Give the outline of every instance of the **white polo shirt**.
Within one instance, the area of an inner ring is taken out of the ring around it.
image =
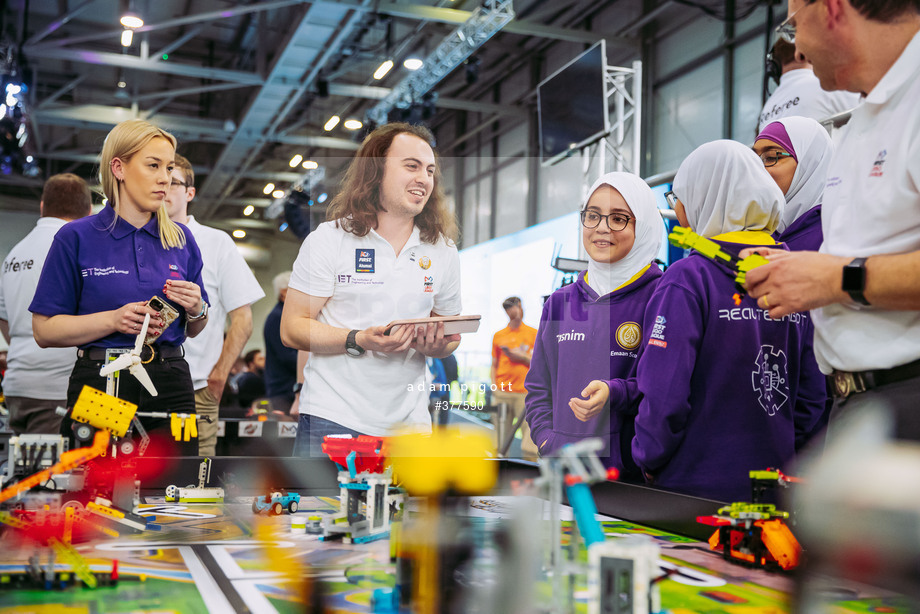
[[[39,219],[34,229],[9,252],[0,270],[0,318],[9,322],[11,340],[8,355],[8,368],[2,381],[5,395],[45,400],[66,400],[69,377],[76,360],[76,348],[40,348],[34,340],[32,328],[32,314],[27,310],[33,298],[43,266],[55,233],[68,222],[60,218],[44,217]]]
[[[229,235],[223,231],[202,225],[189,215],[187,225],[200,249],[203,262],[202,278],[209,301],[208,323],[196,338],[187,338],[183,344],[195,391],[206,387],[209,374],[219,359],[223,345],[223,336],[227,314],[237,308],[254,303],[265,296],[264,292]]]
[[[426,317],[434,312],[440,315],[457,315],[461,312],[459,257],[456,247],[441,240],[436,245],[421,243],[417,226],[398,257],[391,245],[373,229],[363,238],[336,227],[335,222],[325,222],[308,235],[294,264],[289,287],[312,296],[329,298],[317,317],[319,321],[335,327],[358,330],[386,324],[393,320]],[[430,431],[430,419],[427,409],[429,393],[425,384],[425,357],[413,349],[398,353],[367,352],[358,358],[343,353],[338,354],[311,354],[304,370],[305,381],[300,400],[300,412],[323,418],[368,435],[384,436],[404,425],[426,433]]]
[[[789,116],[802,116],[821,121],[839,113],[853,109],[859,104],[860,94],[842,91],[827,92],[821,88],[819,80],[811,69],[795,69],[784,73],[780,78],[779,85],[764,105],[759,119],[758,132],[763,130],[768,124],[778,119]]]
[[[840,256],[867,257],[872,255],[906,253],[920,250],[920,109],[920,36],[919,32],[839,133],[835,155],[829,168],[822,210],[823,243],[820,251]],[[895,311],[848,303],[832,305],[813,311],[815,327],[815,353],[822,371],[838,370],[855,371],[890,368],[920,359],[920,310]]]

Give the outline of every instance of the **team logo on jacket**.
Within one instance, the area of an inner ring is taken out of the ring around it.
[[[883,174],[883,170],[882,168],[886,158],[887,154],[887,150],[883,150],[879,152],[878,156],[873,164],[872,168],[869,175],[871,177],[881,177]]]
[[[666,327],[667,320],[663,315],[657,315],[648,343],[650,345],[654,345],[663,348],[667,348],[667,342],[664,338],[664,334]]]
[[[615,337],[618,344],[625,350],[631,350],[637,348],[641,341],[641,327],[635,322],[624,322],[617,328]]]
[[[375,273],[375,249],[356,249],[355,260],[355,273]]]
[[[772,416],[788,401],[790,394],[788,375],[787,357],[784,351],[775,349],[772,345],[762,345],[755,363],[756,368],[752,373],[752,383],[754,392],[758,394],[758,402],[768,415]]]
[[[420,267],[424,270],[425,270],[429,269],[431,265],[431,261],[429,257],[425,256],[424,256],[419,259],[418,263]]]
[[[433,276],[424,276],[424,292],[433,292]]]
[[[557,340],[557,344],[565,341],[585,341],[585,333],[575,332],[573,328],[571,331],[562,333],[556,334]]]

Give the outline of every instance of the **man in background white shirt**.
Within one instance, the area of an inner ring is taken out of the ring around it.
[[[197,337],[187,339],[184,346],[195,390],[196,410],[198,414],[199,452],[200,456],[215,456],[218,425],[218,416],[220,400],[230,370],[252,333],[252,317],[251,304],[266,296],[229,235],[222,231],[202,225],[188,214],[188,204],[195,197],[194,173],[188,160],[177,153],[166,201],[170,218],[175,222],[186,225],[192,233],[200,249],[204,265],[202,276],[209,299],[209,324]],[[227,316],[230,322],[224,335],[224,327]]]
[[[774,43],[771,60],[777,64],[781,72],[777,87],[765,103],[759,118],[758,134],[769,124],[778,119],[789,116],[800,116],[810,118],[820,122],[834,115],[851,110],[859,104],[860,97],[858,93],[842,91],[825,91],[815,75],[812,64],[800,53],[796,52],[795,46],[780,38]]]
[[[76,348],[39,348],[34,339],[32,329],[32,315],[28,310],[55,233],[68,222],[91,214],[91,197],[89,188],[83,179],[70,173],[51,176],[45,183],[40,204],[40,217],[34,229],[9,252],[0,270],[0,330],[9,344],[8,369],[2,382],[10,415],[10,426],[16,434],[58,434],[61,420],[54,409],[66,406],[68,380],[76,359]]]

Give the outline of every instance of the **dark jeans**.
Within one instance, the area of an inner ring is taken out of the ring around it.
[[[297,434],[295,440],[293,456],[307,458],[325,457],[321,447],[325,436],[335,434],[349,434],[355,437],[363,434],[323,418],[300,413]]]
[[[137,405],[138,412],[195,413],[195,400],[192,380],[187,362],[183,358],[165,359],[157,358],[144,366],[159,395],[152,397],[135,377],[126,369],[120,372],[118,398]],[[141,417],[140,421],[152,441],[147,456],[185,455],[197,456],[198,442],[193,438],[190,442],[178,441],[171,435],[170,419]],[[70,377],[67,395],[67,405],[72,408],[85,385],[105,392],[106,378],[98,374],[105,361],[96,361],[85,358],[78,358]],[[72,436],[72,420],[65,418],[61,425],[61,433],[66,436]]]

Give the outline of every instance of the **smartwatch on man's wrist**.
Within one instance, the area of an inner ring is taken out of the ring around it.
[[[842,289],[849,294],[850,298],[855,302],[859,304],[866,305],[870,304],[864,294],[866,283],[866,262],[867,258],[856,258],[843,267],[842,280]]]
[[[348,355],[355,357],[359,357],[365,353],[365,349],[356,343],[356,336],[359,331],[357,330],[353,330],[348,333],[345,345],[345,350]]]

